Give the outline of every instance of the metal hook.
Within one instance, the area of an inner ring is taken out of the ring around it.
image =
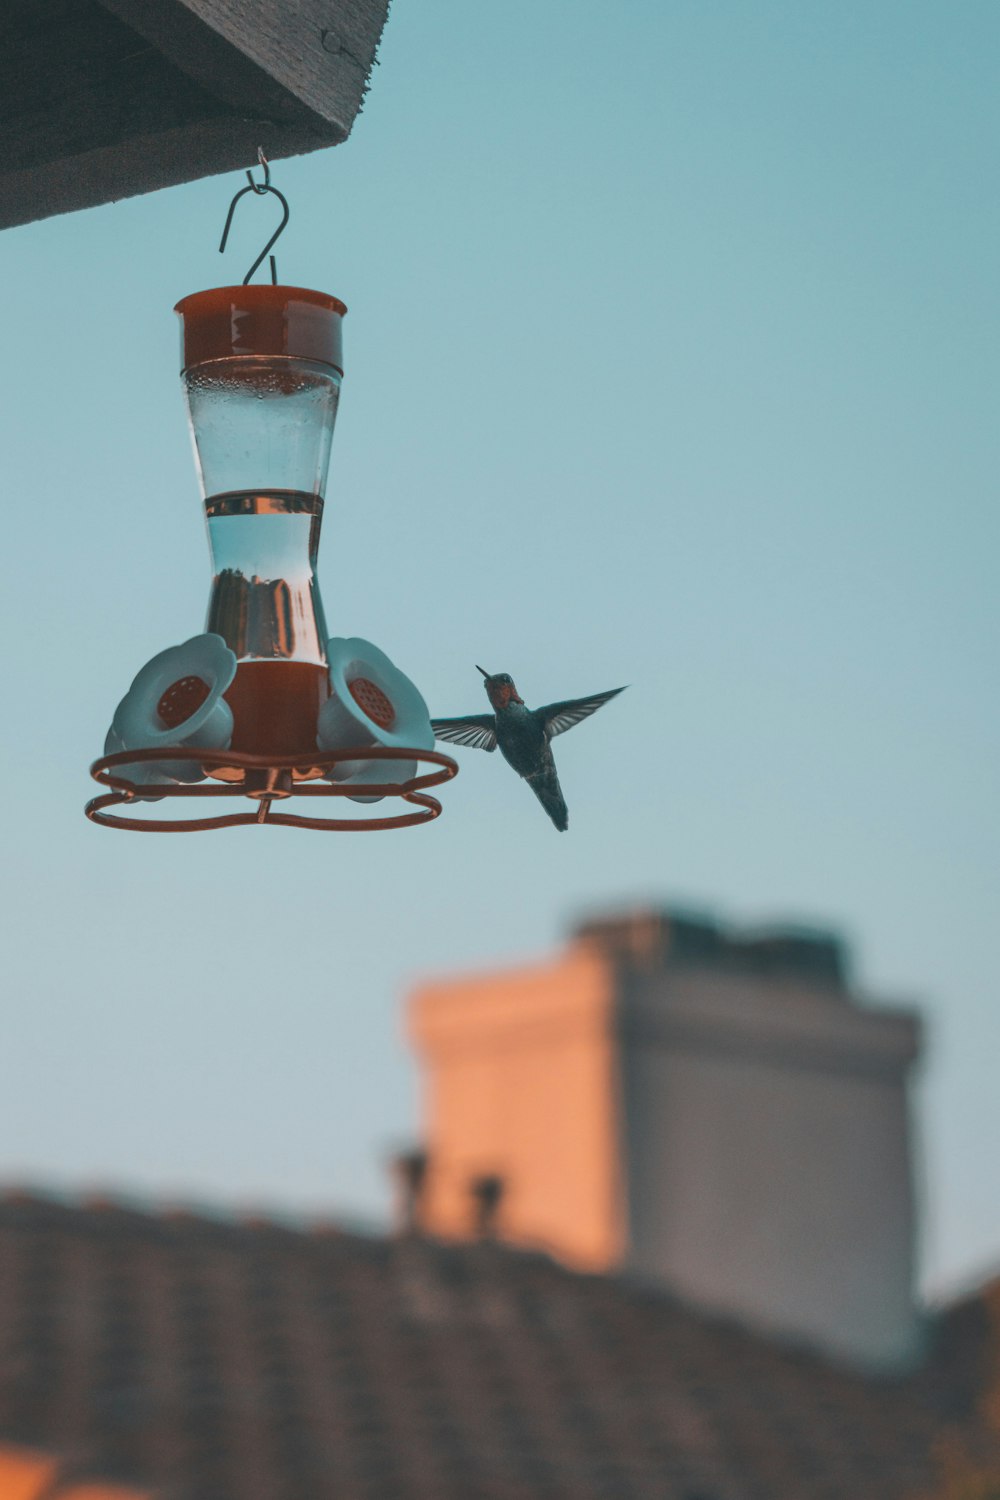
[[[255,192],[262,195],[270,189],[270,166],[261,146],[258,146],[257,153],[258,161],[264,172],[264,181],[262,185],[256,185],[249,169],[246,173],[248,182]]]
[[[229,208],[219,248],[220,253],[224,253],[237,204],[249,191],[260,197],[269,193],[277,197],[282,205],[283,213],[281,222],[256,259],[243,279],[243,284],[247,285],[266,257],[269,258],[272,286],[277,284],[276,262],[274,255],[269,253],[286,227],[290,217],[289,205],[283,194],[270,184],[270,167],[262,149],[258,146],[258,160],[264,171],[264,181],[262,185],[254,181],[251,171],[247,171],[248,186],[238,191],[233,198]]]

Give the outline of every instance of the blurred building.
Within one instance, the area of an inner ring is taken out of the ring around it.
[[[424,1065],[427,1167],[422,1198],[425,1228],[458,1238],[475,1232],[468,1196],[474,1182],[493,1181],[498,1236],[511,1243],[542,1248],[581,1270],[624,1270],[664,1287],[692,1305],[737,1317],[747,1325],[869,1368],[899,1368],[919,1357],[922,1319],[914,1298],[915,1224],[908,1080],[919,1050],[919,1023],[911,1012],[872,1006],[851,992],[845,948],[829,934],[781,929],[734,933],[709,920],[661,911],[585,922],[561,955],[537,965],[427,985],[411,1000],[410,1029]]]
[[[399,1222],[390,1236],[360,1235],[335,1227],[147,1211],[109,1200],[74,1203],[14,1191],[0,1198],[0,1500],[920,1500],[993,1495],[984,1477],[1000,1472],[1000,1282],[954,1306],[920,1316],[912,1295],[913,1212],[905,1085],[919,1045],[912,1015],[865,1006],[851,988],[842,946],[824,934],[781,931],[734,935],[707,921],[657,912],[586,923],[551,963],[427,987],[414,998],[409,1019],[427,1066],[427,1142],[395,1163]]]

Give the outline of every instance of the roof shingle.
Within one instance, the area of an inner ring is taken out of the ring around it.
[[[448,1245],[414,1235],[389,1240],[179,1215],[152,1215],[109,1204],[78,1207],[21,1195],[0,1203],[0,1439],[53,1457],[78,1488],[57,1494],[97,1500],[113,1482],[171,1500],[568,1500],[901,1500],[933,1481],[932,1449],[945,1424],[958,1424],[978,1443],[989,1439],[978,1411],[992,1348],[985,1299],[976,1297],[937,1322],[928,1365],[909,1380],[868,1379],[694,1312],[668,1297],[614,1277],[574,1274],[542,1256],[487,1244]]]

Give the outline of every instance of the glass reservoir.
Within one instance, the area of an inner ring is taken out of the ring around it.
[[[221,635],[238,659],[236,675],[225,695],[234,715],[233,750],[257,754],[302,755],[316,748],[318,710],[329,694],[325,624],[316,571],[327,471],[342,376],[341,323],[346,307],[332,296],[304,289],[255,285],[210,290],[184,298],[176,307],[182,321],[182,376],[208,529],[213,575],[205,630]],[[241,773],[222,770],[212,774],[236,780]]]

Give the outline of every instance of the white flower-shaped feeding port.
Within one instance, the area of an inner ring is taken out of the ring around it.
[[[434,737],[426,704],[415,684],[377,647],[361,638],[331,638],[327,644],[331,695],[319,712],[317,746],[323,750],[376,746],[405,749],[433,749]],[[342,762],[327,773],[327,779],[352,785],[403,783],[415,777],[418,763],[413,759],[379,760]],[[358,802],[375,802],[381,800],[378,796],[351,796]]]
[[[105,742],[105,755],[120,751],[161,748],[228,749],[233,735],[233,714],[223,695],[236,676],[237,658],[219,634],[205,633],[159,653],[140,670],[116,711]],[[113,768],[135,784],[194,782],[205,779],[201,766],[194,757],[189,761],[144,762]]]

